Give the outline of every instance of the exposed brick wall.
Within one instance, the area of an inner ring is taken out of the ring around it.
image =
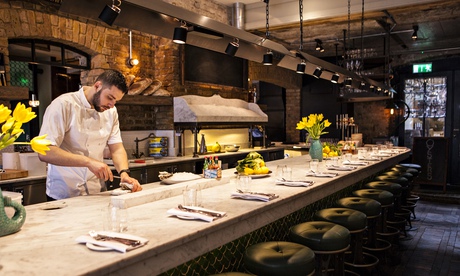
[[[355,122],[359,122],[359,130],[363,135],[363,143],[372,143],[372,138],[381,137],[387,137],[394,128],[394,118],[390,115],[390,111],[385,109],[386,101],[377,101],[375,102],[363,102],[354,104],[354,116]]]

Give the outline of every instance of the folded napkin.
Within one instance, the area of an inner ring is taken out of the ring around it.
[[[238,192],[235,192],[231,194],[232,199],[233,198],[239,198],[249,200],[257,200],[264,201],[266,202],[279,197],[278,195],[274,194],[265,193],[249,192],[242,193]]]
[[[145,245],[148,241],[148,239],[133,235],[124,233],[113,232],[109,231],[98,231],[98,234],[115,238],[129,239],[141,242],[139,244],[134,246],[132,245],[127,245],[121,242],[114,240],[97,240],[89,235],[84,235],[77,237],[76,242],[85,244],[89,243],[103,248],[108,248],[124,253],[131,250],[138,248]],[[100,251],[105,251],[104,249]]]
[[[326,167],[330,170],[347,171],[351,171],[356,169],[356,167],[352,166],[339,166],[331,165],[333,166],[328,166]]]
[[[379,161],[382,159],[378,157],[367,157],[365,158],[359,158],[359,160],[372,161]]]
[[[181,219],[200,220],[211,222],[217,219],[226,215],[226,212],[221,212],[193,206],[184,206],[184,207],[193,211],[182,210],[178,208],[172,208],[167,211],[168,214],[176,216]],[[212,213],[217,214],[216,216],[211,215]]]
[[[371,156],[378,157],[390,157],[392,156],[391,153],[379,153],[377,154],[371,154]]]
[[[302,186],[306,187],[310,186],[314,184],[314,181],[304,180],[306,181],[296,180],[291,180],[277,179],[276,181],[275,179],[275,184],[280,185],[290,186],[294,187],[298,187]]]
[[[330,178],[335,177],[339,175],[336,173],[319,173],[309,172],[305,175],[307,176],[316,177],[332,177]]]

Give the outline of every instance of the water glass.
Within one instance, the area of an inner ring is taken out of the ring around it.
[[[352,159],[352,154],[350,153],[346,153],[345,156],[345,160],[347,161],[351,161]]]
[[[237,177],[237,182],[236,180],[237,185],[237,189],[240,190],[245,193],[250,191],[250,187],[251,185],[252,179],[250,175],[240,174]]]
[[[319,172],[318,170],[319,164],[319,160],[317,159],[312,159],[310,163],[310,167],[311,171],[313,171],[315,173]]]
[[[284,169],[288,167],[285,165],[277,165],[276,171],[275,174],[276,179],[282,179],[283,177]]]
[[[377,147],[372,147],[372,154],[374,155],[378,155],[379,152],[379,148]]]
[[[128,231],[129,220],[128,209],[127,207],[114,205],[110,202],[109,205],[102,209],[103,223],[103,230],[105,231],[120,232],[124,232]]]
[[[192,188],[186,187],[183,191],[183,205],[186,206],[198,206],[198,189],[196,188]]]
[[[286,180],[292,180],[292,168],[286,166],[283,170],[282,178],[284,178]]]

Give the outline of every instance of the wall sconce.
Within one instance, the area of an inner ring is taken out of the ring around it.
[[[238,38],[234,38],[233,42],[232,42],[228,44],[226,49],[225,52],[227,55],[234,56],[236,53],[239,47],[239,40]]]
[[[121,10],[120,5],[121,7],[121,0],[113,0],[112,6],[106,5],[100,14],[99,17],[102,21],[111,26],[114,22]],[[117,5],[115,5],[115,2],[117,2]]]
[[[386,104],[385,109],[389,109],[390,110],[390,114],[393,115],[394,115],[396,109],[397,111],[399,108],[394,102],[393,100],[388,100]]]
[[[272,65],[273,63],[273,54],[271,50],[267,50],[267,53],[263,55],[263,65]]]
[[[173,42],[174,42],[178,44],[185,44],[187,39],[188,29],[186,23],[187,22],[182,21],[180,27],[176,27],[174,30],[173,38]]]
[[[38,99],[37,99],[35,94],[33,94],[32,93],[31,98],[29,101],[29,105],[32,107],[38,107],[40,103]]]
[[[340,77],[338,73],[334,73],[331,78],[331,82],[334,83],[338,83],[339,77]]]
[[[418,25],[414,25],[413,28],[414,31],[411,38],[413,39],[411,40],[415,40],[414,41],[418,39],[418,33],[417,35],[418,29]]]
[[[347,87],[351,87],[352,85],[352,81],[354,80],[350,77],[347,77],[344,82],[345,86]]]
[[[313,73],[313,77],[317,78],[318,79],[319,79],[322,73],[322,68],[318,66]]]
[[[128,66],[135,66],[139,64],[139,60],[134,58],[133,60],[132,55],[132,32],[130,29],[129,34],[129,55],[127,63],[128,63]]]
[[[300,74],[304,74],[305,73],[306,65],[306,61],[302,59],[301,61],[302,62],[297,65],[296,73]]]

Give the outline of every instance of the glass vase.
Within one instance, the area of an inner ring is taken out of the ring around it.
[[[312,159],[317,159],[321,162],[323,158],[322,147],[322,145],[320,139],[311,139],[311,143],[309,151],[309,153]]]

